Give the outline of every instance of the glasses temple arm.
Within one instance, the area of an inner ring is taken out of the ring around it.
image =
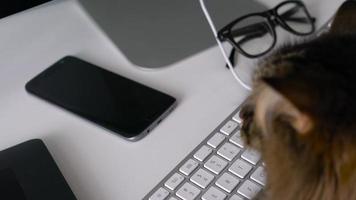
[[[236,52],[236,48],[233,47],[231,50],[228,58],[232,65],[232,67],[235,67],[235,58],[234,60]],[[225,67],[228,68],[229,68],[228,64],[226,64]]]
[[[237,45],[241,46],[244,43],[254,38],[257,38],[262,36],[266,34],[268,31],[261,31],[253,33],[252,33],[248,35],[245,35],[245,37],[241,39],[241,40],[237,42]],[[229,55],[229,59],[233,67],[235,67],[236,60],[235,57],[236,52],[236,48],[232,48],[232,50],[231,50]],[[226,63],[226,67],[228,68],[228,66]]]
[[[279,16],[284,17],[288,17],[293,15],[298,12],[298,10],[302,7],[298,6],[294,6],[294,7],[286,11]]]
[[[258,33],[263,32],[263,33],[265,32],[264,30],[265,22],[261,22],[253,24],[234,30],[232,30],[230,34],[234,37],[242,36],[245,35]]]
[[[265,26],[265,22],[260,22],[238,29],[232,31],[231,34],[233,37],[237,37],[243,35],[245,35],[251,33],[259,33],[259,32],[264,33],[264,34],[268,32],[261,26]],[[303,23],[307,23],[309,22],[307,18],[289,18],[284,20],[290,21]],[[312,17],[310,18],[312,23],[315,23],[316,19],[317,18]],[[274,26],[277,24],[271,24]]]
[[[299,12],[297,11],[303,7],[298,6],[294,6],[294,7],[288,10],[284,13],[280,15],[283,18],[288,21],[298,22],[303,23],[309,23],[308,18],[302,17],[290,17],[292,16],[296,13]],[[314,23],[315,23],[316,19],[315,17],[311,17],[311,22]]]

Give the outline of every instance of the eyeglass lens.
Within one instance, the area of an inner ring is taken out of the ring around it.
[[[234,25],[231,29],[231,34],[236,45],[240,47],[241,50],[250,55],[258,55],[267,51],[273,46],[274,38],[269,27],[268,23],[264,17],[255,15],[243,19],[239,22]]]
[[[294,31],[300,34],[307,34],[312,33],[313,29],[312,22],[311,22],[306,10],[305,7],[302,6],[294,2],[290,2],[283,5],[278,8],[277,11],[278,14],[282,19],[287,26]]]

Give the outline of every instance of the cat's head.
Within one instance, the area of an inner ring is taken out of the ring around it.
[[[242,131],[247,140],[247,143],[257,148],[262,148],[263,142],[269,135],[282,129],[287,130],[289,139],[293,137],[292,142],[297,142],[299,147],[304,145],[318,153],[323,153],[329,150],[335,140],[346,141],[356,140],[356,20],[356,2],[349,1],[343,4],[336,16],[329,32],[318,38],[301,43],[283,46],[270,56],[262,61],[256,75],[253,92],[246,101],[240,113],[243,120]]]
[[[329,32],[317,38],[295,44],[290,44],[280,48],[267,58],[262,60],[256,73],[252,94],[247,99],[240,110],[240,116],[243,120],[241,133],[248,145],[261,150],[267,173],[267,184],[269,199],[356,199],[353,186],[356,182],[356,24],[356,2],[345,2],[338,12]],[[354,198],[350,198],[353,194]]]

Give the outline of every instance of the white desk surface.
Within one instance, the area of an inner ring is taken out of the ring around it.
[[[229,114],[235,109],[248,93],[234,81],[229,72],[222,67],[224,62],[220,53],[216,47],[207,50],[166,68],[154,71],[145,71],[133,66],[100,30],[74,1],[64,1],[60,0],[0,20],[0,150],[33,138],[41,138],[46,144],[77,198],[83,200],[133,200],[140,199],[155,186],[158,182]],[[53,63],[65,55],[73,55],[135,80],[173,95],[178,98],[179,104],[172,114],[144,139],[134,143],[128,142],[98,127],[26,93],[24,86],[26,82]],[[319,24],[326,21],[342,2],[341,0],[308,0],[307,5],[313,15],[319,19]],[[280,1],[268,1],[270,7]]]

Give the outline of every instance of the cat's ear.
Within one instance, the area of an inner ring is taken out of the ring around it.
[[[283,116],[283,120],[287,121],[299,134],[304,135],[308,134],[314,127],[314,122],[308,110],[312,104],[312,95],[309,95],[311,91],[307,84],[299,80],[293,80],[293,78],[265,78],[261,81],[264,86],[264,93],[268,100],[264,102],[268,105],[265,105],[267,110],[273,107],[273,112],[276,112],[276,114]]]
[[[350,1],[345,1],[339,8],[332,23],[329,33],[334,34],[356,34],[356,1],[348,0]]]

